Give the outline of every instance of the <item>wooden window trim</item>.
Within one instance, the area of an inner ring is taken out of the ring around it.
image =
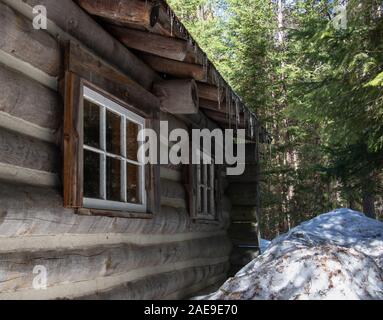
[[[159,189],[160,177],[160,165],[145,165],[145,186],[147,201],[147,209],[146,213],[126,211],[91,209],[83,207],[83,132],[83,107],[84,87],[90,88],[110,100],[145,119],[145,127],[159,132],[159,102],[152,94],[144,89],[124,75],[83,48],[69,43],[66,49],[66,67],[65,76],[60,86],[63,91],[65,109],[64,114],[64,129],[63,140],[64,158],[63,179],[64,207],[73,208],[80,214],[86,214],[121,217],[150,218],[160,212],[160,193]],[[140,109],[137,93],[139,90],[139,95],[143,95],[143,108]],[[120,94],[123,87],[124,92]]]
[[[199,215],[198,210],[198,190],[197,165],[191,163],[184,166],[185,186],[188,196],[188,207],[191,218],[194,223],[207,224],[212,224],[216,225],[220,224],[221,220],[222,210],[223,186],[222,181],[222,171],[225,165],[219,165],[215,164],[214,155],[210,155],[213,161],[214,173],[215,178],[214,181],[214,196],[215,212],[214,217],[208,218],[205,216]],[[192,146],[190,146],[190,160],[192,156]]]

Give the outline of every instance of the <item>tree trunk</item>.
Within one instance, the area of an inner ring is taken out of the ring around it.
[[[373,219],[376,219],[375,202],[375,196],[368,192],[364,192],[362,197],[363,207],[363,211],[367,217],[369,217]]]

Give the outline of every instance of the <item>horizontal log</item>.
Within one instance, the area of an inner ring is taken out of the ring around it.
[[[251,182],[255,183],[259,179],[257,175],[257,168],[256,164],[250,163],[246,163],[245,170],[243,174],[238,176],[229,176],[228,179],[230,183],[251,183]],[[250,159],[250,154],[249,157]]]
[[[234,206],[238,205],[239,206],[254,206],[258,203],[256,201],[256,197],[257,189],[256,184],[252,183],[232,183],[229,187],[226,192],[231,201]]]
[[[211,283],[223,278],[228,270],[228,262],[215,265],[191,268],[155,275],[125,284],[104,292],[100,292],[83,298],[85,299],[116,300],[155,300],[164,299],[169,300],[185,298],[204,287],[211,285]]]
[[[160,177],[163,179],[172,180],[170,181],[178,182],[182,183],[182,173],[181,171],[170,168],[163,166],[161,166],[160,171]]]
[[[35,30],[31,22],[26,18],[3,3],[0,3],[0,23],[2,26],[2,35],[0,39],[0,50],[4,51],[20,59],[29,63],[39,69],[52,76],[58,76],[60,72],[61,62],[61,55],[58,42],[46,32],[41,30]]]
[[[206,78],[206,70],[200,65],[173,60],[147,54],[141,54],[140,57],[152,68],[156,71],[162,73],[170,75],[181,78],[192,78],[198,81],[204,81]]]
[[[209,265],[209,269],[213,265],[222,264],[226,262],[227,258],[214,258],[212,259],[199,259],[188,261],[183,261],[178,263],[162,265],[154,267],[142,268],[137,269],[121,274],[105,277],[100,277],[95,279],[70,283],[67,282],[50,288],[46,290],[39,290],[31,289],[13,292],[4,292],[0,293],[0,300],[37,300],[60,299],[78,299],[93,294],[110,290],[117,286],[162,273],[174,272],[189,268],[201,267]]]
[[[224,102],[220,104],[216,101],[209,100],[201,98],[201,95],[200,98],[200,106],[201,108],[210,110],[214,111],[218,111],[224,114],[226,113],[226,105]]]
[[[137,241],[146,241],[146,237],[160,235],[170,240],[180,234],[191,234],[201,232],[211,232],[220,231],[226,228],[227,220],[222,220],[218,225],[209,225],[191,221],[188,211],[184,209],[177,209],[169,207],[162,207],[160,214],[154,215],[153,219],[136,219],[116,218],[97,216],[82,216],[74,214],[73,210],[63,208],[63,200],[60,192],[50,188],[44,188],[2,183],[0,190],[1,207],[0,214],[0,237],[39,236],[50,235],[54,236],[71,235],[91,235],[104,234],[129,235],[133,237],[137,237]],[[155,237],[149,241],[157,241]]]
[[[82,8],[92,15],[105,18],[109,21],[115,21],[120,24],[137,25],[142,26],[146,28],[150,28],[154,27],[158,20],[159,14],[159,6],[149,1],[132,0],[120,2],[120,0],[98,1],[90,0],[75,0]]]
[[[185,262],[199,261],[203,264],[209,264],[209,259],[220,259],[224,257],[228,257],[231,247],[229,240],[225,237],[215,237],[203,239],[164,244],[159,244],[148,246],[124,245],[113,247],[96,247],[85,249],[57,251],[24,252],[0,254],[0,292],[4,293],[32,289],[33,280],[35,276],[32,272],[35,265],[45,266],[48,271],[48,288],[65,283],[87,281],[103,277],[107,277],[139,269]]]
[[[208,84],[199,82],[197,82],[198,91],[199,93],[199,97],[202,99],[206,99],[206,100],[218,102],[219,100],[222,104],[224,100],[223,90],[218,88],[218,87]]]
[[[230,213],[232,222],[233,221],[256,221],[256,209],[255,205],[253,206],[241,206],[235,205],[232,209]]]
[[[172,181],[171,180],[161,179],[160,185],[161,184],[160,190],[161,188],[161,204],[167,206],[169,206],[177,208],[186,208],[186,201],[187,197],[186,194],[186,190],[183,184]]]
[[[19,167],[23,167],[40,171],[55,173],[59,172],[59,150],[54,145],[31,138],[6,129],[0,128],[0,163]]]
[[[91,49],[103,59],[117,67],[123,72],[145,88],[150,89],[154,80],[158,79],[158,75],[146,65],[103,28],[90,16],[85,12],[72,0],[63,0],[59,1],[53,0],[2,0],[10,6],[21,12],[30,19],[34,18],[32,8],[37,5],[42,5],[46,7],[48,13],[48,32],[55,36],[59,37],[61,41],[75,40]]]
[[[256,240],[257,238],[257,224],[255,223],[232,223],[228,231],[228,234],[231,239],[242,240]]]
[[[107,26],[108,30],[125,45],[129,48],[137,50],[162,57],[179,61],[185,61],[190,51],[190,47],[187,41],[163,36],[143,31],[119,27],[113,26]]]
[[[0,64],[0,85],[1,89],[0,96],[0,111],[8,114],[14,117],[18,118],[42,128],[46,128],[55,131],[62,125],[62,107],[59,103],[59,99],[58,94],[35,81],[26,77],[22,74]]]
[[[21,73],[43,85],[55,91],[59,90],[58,89],[58,81],[57,77],[51,76],[27,62],[20,59],[4,51],[0,50],[0,63],[7,66],[12,69]]]
[[[134,107],[136,112],[140,114],[151,115],[153,111],[159,110],[160,106],[160,102],[158,98],[141,86],[128,76],[124,75],[120,71],[94,55],[88,50],[71,42],[67,50],[68,62],[68,70],[73,72],[97,86],[107,91],[108,94],[112,94],[117,98],[127,103],[132,107]]]
[[[61,182],[58,173],[53,173],[21,167],[10,164],[0,163],[0,179],[4,181],[9,181],[13,183],[28,185],[48,187],[59,187]]]
[[[179,26],[180,24],[178,20],[174,15],[173,18],[169,14],[169,10],[163,6],[162,5],[159,7],[158,18],[157,23],[155,24],[153,28],[150,29],[150,31],[165,36],[178,38],[186,40],[188,38],[187,31],[185,30],[181,30],[184,28],[177,28],[177,21]]]
[[[243,116],[240,116],[240,121],[236,124],[236,118],[234,109],[232,112],[231,117],[230,117],[225,113],[218,110],[204,109],[204,113],[210,118],[217,122],[226,126],[231,126],[231,128],[236,128],[237,125],[239,129],[245,129],[245,125],[244,118]],[[203,105],[200,106],[203,107]]]
[[[194,114],[198,113],[199,109],[199,105],[198,92],[196,84],[194,80],[186,79],[188,80],[167,80],[159,82],[154,83],[153,91],[156,96],[160,99],[161,103],[161,110],[168,112],[172,114]]]
[[[228,278],[228,272],[226,271],[220,275],[210,276],[205,280],[198,283],[194,281],[194,285],[184,288],[162,298],[160,300],[181,300],[190,299],[199,296],[204,296],[212,293],[217,291],[225,282]]]

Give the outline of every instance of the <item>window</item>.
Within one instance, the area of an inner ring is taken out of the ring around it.
[[[142,164],[138,162],[138,150],[142,150],[136,138],[141,129],[151,129],[158,134],[160,109],[158,101],[151,93],[128,77],[80,45],[69,42],[66,47],[65,56],[65,72],[59,87],[64,99],[63,154],[63,199],[64,207],[74,209],[76,213],[128,218],[150,218],[160,212],[160,167],[155,164]]]
[[[209,159],[210,165],[206,160],[206,164],[204,164],[203,159],[209,158],[205,153],[201,158],[201,164],[196,165],[197,175],[197,218],[204,219],[216,219],[215,202],[215,170],[214,161],[211,159]]]
[[[128,210],[136,212],[146,212],[145,176],[144,166],[138,162],[137,154],[140,146],[137,140],[138,133],[145,127],[145,120],[139,116],[89,88],[84,86],[83,103],[83,170],[84,174],[83,187],[83,207],[88,208],[118,210]]]
[[[188,177],[187,188],[189,195],[189,208],[191,216],[195,219],[200,221],[213,222],[219,220],[222,209],[221,199],[222,197],[222,186],[221,175],[222,165],[215,164],[214,158],[205,152],[200,152],[198,156],[200,157],[200,164],[189,164],[189,173]]]

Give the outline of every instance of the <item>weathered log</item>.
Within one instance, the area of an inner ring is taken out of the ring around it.
[[[229,119],[227,114],[221,111],[217,110],[204,109],[204,113],[210,118],[217,122],[226,126],[231,126],[231,128],[236,128],[237,125],[239,129],[245,129],[245,124],[243,115],[240,116],[240,120],[237,124],[236,121],[235,113],[234,110],[231,116],[231,120]]]
[[[129,48],[156,55],[162,57],[179,61],[185,61],[186,58],[190,51],[190,48],[187,41],[163,36],[143,31],[113,26],[109,26],[108,28],[114,36]]]
[[[109,21],[115,21],[120,24],[137,25],[147,28],[151,28],[155,26],[158,20],[159,14],[159,6],[149,1],[131,0],[127,1],[113,0],[106,1],[94,0],[75,0],[79,5],[90,14],[105,18]]]
[[[90,16],[85,12],[72,0],[63,0],[59,1],[53,0],[2,0],[11,7],[15,8],[31,19],[34,17],[32,9],[37,5],[42,5],[46,7],[48,13],[48,32],[64,41],[76,39],[82,44],[91,49],[103,59],[117,67],[132,78],[138,83],[147,89],[151,88],[153,81],[158,78],[155,72],[133,54],[116,39],[113,37],[104,29]]]
[[[200,102],[199,100],[200,108],[216,111],[225,114],[226,114],[226,106],[225,102],[224,102],[219,105],[220,104],[216,101],[201,99],[201,95],[200,98]]]
[[[181,182],[182,184],[182,171],[167,167],[162,165],[160,169],[160,177],[163,179],[172,180],[170,181]]]
[[[237,223],[232,223],[228,231],[228,235],[229,235],[231,239],[248,241],[246,240],[257,240],[257,223],[253,222],[247,222],[241,223],[235,222]]]
[[[156,71],[162,73],[167,74],[181,78],[192,78],[199,81],[204,81],[206,78],[206,70],[200,65],[173,60],[147,54],[141,54],[142,59],[152,68]]]
[[[61,63],[61,56],[58,42],[46,32],[42,30],[35,30],[31,22],[26,18],[6,5],[0,2],[0,24],[2,28],[0,40],[0,49],[17,58],[27,62],[51,76],[58,76],[60,71]]]
[[[59,105],[57,93],[49,89],[35,81],[18,72],[16,72],[5,66],[0,64],[0,87],[2,88],[0,94],[0,126],[49,142],[56,142],[57,138],[56,133],[62,125],[62,107]]]
[[[197,83],[199,97],[206,100],[218,102],[219,100],[221,103],[225,100],[224,99],[223,91],[217,87],[209,84],[198,82]],[[217,110],[219,109],[217,103]],[[222,107],[224,107],[223,104]]]
[[[186,298],[205,287],[210,285],[214,282],[225,277],[229,267],[228,262],[215,265],[191,268],[164,273],[127,283],[109,290],[84,297],[84,299],[121,300],[140,300],[177,299]]]
[[[46,172],[57,173],[59,169],[59,151],[54,145],[44,142],[10,131],[0,128],[0,163],[7,164],[14,166],[27,168]]]
[[[63,208],[63,200],[60,192],[52,189],[2,183],[0,191],[0,236],[13,237],[49,236],[78,235],[93,235],[102,234],[100,239],[106,239],[107,234],[130,236],[141,244],[150,243],[154,241],[167,241],[156,239],[160,234],[162,238],[174,241],[181,234],[181,239],[187,237],[187,234],[211,232],[220,231],[226,228],[227,221],[223,220],[217,225],[204,224],[197,222],[192,222],[187,210],[168,207],[161,207],[161,212],[148,220],[104,217],[98,216],[82,216],[74,214],[73,210]]]
[[[71,42],[67,50],[67,69],[93,84],[113,95],[133,107],[138,114],[143,114],[147,116],[151,116],[153,112],[159,109],[160,103],[159,99],[129,77],[120,72],[120,71],[99,58],[86,49]]]
[[[35,81],[30,79],[18,72],[16,72],[5,66],[0,64],[0,85],[1,89],[0,96],[0,112],[4,112],[13,116],[34,124],[41,127],[56,130],[62,125],[62,106],[59,105],[57,93],[41,85]]]
[[[256,197],[257,189],[256,185],[252,182],[248,183],[231,183],[227,191],[227,195],[229,196],[231,200],[233,205],[246,206],[251,206],[256,205]],[[246,190],[245,192],[243,191]]]
[[[161,204],[164,206],[169,206],[177,208],[186,208],[187,204],[186,203],[186,199],[187,199],[185,187],[180,183],[175,182],[170,180],[162,179],[161,180]]]
[[[150,31],[165,36],[178,38],[186,40],[188,38],[186,32],[180,28],[177,28],[176,24],[177,22],[179,23],[178,19],[174,16],[169,15],[169,11],[165,7],[161,5],[159,8],[158,16],[158,20],[154,27],[150,29]]]
[[[35,276],[32,272],[34,266],[39,265],[45,266],[49,270],[48,277],[48,288],[65,283],[84,281],[120,274],[143,268],[149,268],[158,266],[184,263],[186,265],[198,264],[203,265],[210,265],[210,260],[228,258],[232,246],[226,237],[213,237],[204,239],[163,244],[159,243],[151,246],[139,246],[127,244],[114,247],[97,247],[73,250],[69,249],[62,251],[53,250],[49,251],[8,253],[0,254],[0,292],[4,293],[32,289],[33,277]]]
[[[232,208],[230,214],[232,221],[256,221],[256,217],[255,206],[239,206],[237,205]]]
[[[160,98],[162,110],[168,112],[172,114],[194,114],[198,113],[199,107],[199,103],[197,87],[195,82],[192,78],[192,80],[170,80],[158,82],[154,84],[153,91],[156,96]]]

